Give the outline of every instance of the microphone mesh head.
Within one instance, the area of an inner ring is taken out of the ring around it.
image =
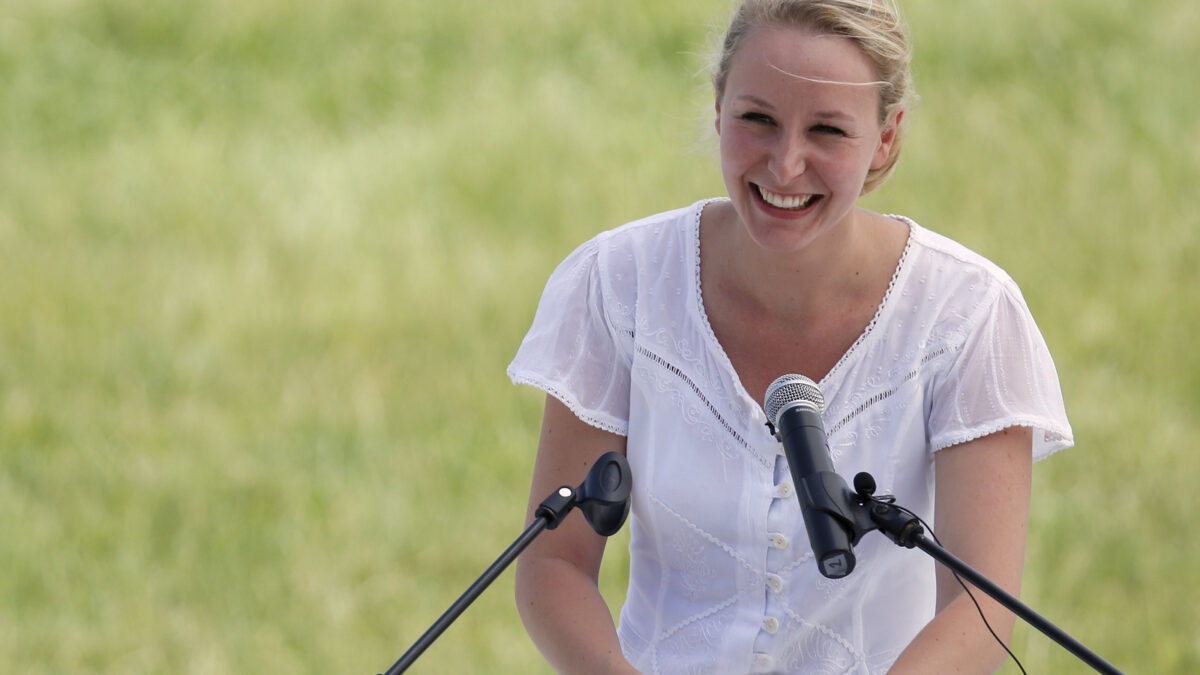
[[[779,377],[769,385],[765,395],[764,408],[769,421],[774,425],[778,425],[780,413],[787,409],[797,406],[804,406],[814,410],[819,413],[823,412],[825,407],[823,396],[817,384],[807,377],[796,374],[788,374]]]

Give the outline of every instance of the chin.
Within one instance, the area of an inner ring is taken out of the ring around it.
[[[829,212],[820,207],[828,205],[816,204],[800,214],[788,213],[783,216],[776,215],[773,209],[763,209],[752,203],[747,213],[740,215],[746,235],[761,249],[777,253],[794,253],[805,249],[830,233],[842,219],[832,220],[828,218]]]

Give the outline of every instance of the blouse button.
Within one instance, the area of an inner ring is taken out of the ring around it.
[[[782,550],[787,548],[789,541],[787,537],[779,532],[770,536],[770,545],[776,549]]]
[[[766,632],[773,635],[777,633],[779,629],[779,621],[774,617],[767,617],[763,623],[763,627]]]
[[[774,665],[774,659],[769,654],[761,653],[756,653],[754,656],[754,665],[757,669],[764,670],[771,669]]]
[[[767,576],[767,588],[774,593],[779,594],[783,589],[784,583],[782,578],[777,575],[772,574]]]
[[[794,492],[794,488],[791,482],[787,483],[784,483],[778,486],[778,496],[781,498],[787,498],[793,496]]]

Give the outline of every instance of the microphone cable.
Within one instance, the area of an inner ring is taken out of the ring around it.
[[[993,638],[1002,648],[1013,661],[1023,675],[1028,675],[1020,661],[1017,657],[992,628],[979,603],[968,586],[956,571],[951,568],[948,568],[972,602],[985,626]],[[872,495],[867,498],[871,501],[886,504],[895,509],[916,519],[928,532],[938,546],[942,547],[941,543],[933,529],[918,515],[905,507],[895,504],[895,497],[890,495],[878,497]]]

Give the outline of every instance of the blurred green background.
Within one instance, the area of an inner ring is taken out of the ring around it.
[[[503,372],[530,321],[545,277],[570,249],[599,230],[723,192],[712,137],[706,54],[730,11],[730,0],[437,0],[202,0],[0,0],[0,670],[23,673],[376,673],[385,670],[521,531],[542,396],[510,385]],[[1200,245],[1193,198],[1200,179],[1200,10],[1193,0],[912,1],[902,2],[916,47],[917,107],[897,175],[865,204],[907,214],[995,259],[1020,282],[1059,365],[1078,446],[1037,465],[1025,600],[1128,673],[1200,672],[1200,526],[1196,526],[1200,392]],[[513,607],[510,570],[427,653],[412,672],[546,672]],[[1014,646],[1030,673],[1087,672],[1059,646],[1024,627]],[[616,610],[624,578],[624,533],[611,544],[602,582]]]

